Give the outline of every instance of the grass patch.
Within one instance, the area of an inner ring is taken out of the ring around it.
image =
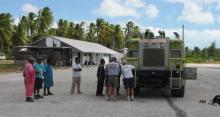
[[[23,70],[23,66],[21,65],[16,65],[12,62],[14,61],[3,60],[5,61],[0,61],[0,73],[6,73],[15,72],[19,72]]]
[[[220,62],[220,57],[216,56],[217,57],[210,57],[206,58],[208,57],[198,56],[187,56],[186,59],[186,63],[204,63],[219,64]]]

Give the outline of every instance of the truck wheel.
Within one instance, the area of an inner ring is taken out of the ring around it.
[[[182,85],[181,89],[172,89],[171,91],[171,95],[174,97],[184,97],[185,91],[185,87],[183,86]]]
[[[140,93],[140,87],[138,86],[137,85],[135,89],[134,87],[134,93],[135,95],[139,95]]]

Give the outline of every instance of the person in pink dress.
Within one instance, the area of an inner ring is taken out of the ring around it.
[[[31,57],[27,60],[29,61],[25,64],[23,75],[24,76],[24,80],[25,90],[26,102],[34,102],[32,97],[34,90],[35,80],[36,76],[35,71],[33,67],[34,59],[35,58]]]

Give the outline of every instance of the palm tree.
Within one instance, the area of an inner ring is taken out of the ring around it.
[[[69,24],[70,23],[66,20],[60,19],[58,23],[58,26],[57,35],[61,37],[69,37],[67,36]]]
[[[213,41],[209,47],[208,46],[208,50],[209,56],[214,56],[215,55],[216,47],[216,41]]]
[[[87,35],[86,37],[87,41],[94,42],[98,41],[96,39],[96,35],[95,37],[96,33],[96,27],[95,23],[90,23]]]
[[[121,25],[117,25],[115,26],[114,35],[115,47],[117,50],[121,49],[123,45],[124,37],[123,32],[120,26]]]
[[[30,36],[32,38],[34,35],[36,31],[36,14],[32,12],[31,11],[28,15],[28,23],[30,24],[28,24]]]
[[[74,37],[75,39],[84,40],[84,28],[83,27],[85,23],[83,22],[79,23],[81,24],[76,24],[75,29]]]
[[[72,21],[71,23],[70,21],[67,33],[67,37],[70,38],[74,38],[75,29],[75,25]]]
[[[125,35],[125,45],[124,43],[125,47],[129,47],[128,48],[131,46],[131,42],[132,34],[134,33],[132,33],[134,29],[135,25],[132,21],[130,21],[126,24]]]
[[[10,45],[11,34],[13,30],[12,28],[12,24],[13,20],[11,14],[9,13],[1,13],[0,16],[0,32],[1,48],[2,53],[4,49],[3,45],[6,45],[8,48]]]
[[[200,50],[197,46],[193,48],[195,49],[193,51],[195,55],[199,55],[200,54]]]
[[[132,31],[132,38],[142,38],[142,34],[140,30],[139,26],[134,26],[133,30]]]
[[[28,39],[27,34],[28,28],[25,16],[23,16],[21,20],[20,21],[20,22],[17,27],[15,26],[14,28],[15,32],[13,32],[12,41],[13,46],[17,46],[24,45],[28,42],[30,42]]]
[[[50,28],[49,33],[49,35],[57,36],[57,29],[55,28]]]
[[[104,28],[105,23],[104,19],[98,18],[96,21],[96,28],[97,38],[97,42],[101,44],[103,44],[101,37],[103,36],[101,32],[105,31],[103,30]]]
[[[154,34],[151,30],[150,32],[150,29],[146,29],[145,33],[144,36],[145,34],[145,39],[154,39]]]
[[[39,14],[37,20],[37,29],[39,34],[44,35],[45,35],[51,26],[53,22],[53,17],[52,12],[49,7],[47,7],[43,8],[43,9],[39,11]]]

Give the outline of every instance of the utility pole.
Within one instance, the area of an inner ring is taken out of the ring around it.
[[[182,34],[183,46],[183,50],[184,48],[183,52],[184,60],[184,64],[186,64],[186,63],[185,59],[186,61],[185,56],[185,45],[184,32],[184,23],[182,26]]]
[[[3,38],[1,41],[1,51],[3,54]]]

